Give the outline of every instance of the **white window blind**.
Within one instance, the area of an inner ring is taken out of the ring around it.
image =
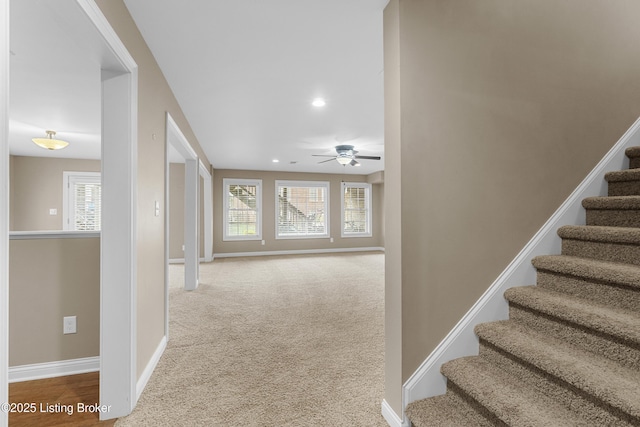
[[[101,228],[101,178],[100,173],[82,172],[64,172],[64,214],[63,218],[64,224],[64,228],[68,230],[87,231],[99,231]]]
[[[261,180],[250,180],[224,179],[223,182],[225,198],[224,201],[224,240],[261,240]]]
[[[100,230],[101,226],[101,183],[76,183],[74,189],[75,197],[75,201],[74,211],[75,215],[74,222],[74,230]]]
[[[329,182],[303,181],[276,181],[276,227],[277,231],[276,238],[300,238],[329,237]]]
[[[372,235],[371,228],[371,185],[367,183],[345,183],[342,184],[342,237],[367,237]]]

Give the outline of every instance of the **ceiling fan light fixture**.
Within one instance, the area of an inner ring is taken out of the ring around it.
[[[351,156],[341,154],[336,157],[337,162],[342,165],[346,165],[351,163],[353,159],[352,158]]]
[[[45,138],[33,138],[32,141],[39,146],[45,149],[51,150],[55,150],[62,149],[68,146],[69,144],[68,142],[53,138],[56,134],[56,132],[51,130],[47,130],[46,133],[49,136]]]

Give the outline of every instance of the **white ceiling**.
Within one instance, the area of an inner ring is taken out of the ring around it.
[[[100,99],[100,70],[102,59],[100,50],[89,35],[80,40],[74,32],[81,31],[83,23],[77,23],[77,8],[68,0],[53,2],[45,0],[12,0],[10,5],[11,21],[10,47],[12,53],[10,63],[10,132],[9,137],[10,151],[13,155],[100,159],[101,104]],[[56,137],[71,142],[64,150],[48,151],[37,146],[30,140],[35,137],[45,137],[47,129],[57,131]]]
[[[333,147],[340,144],[354,145],[361,155],[383,156],[383,102],[382,11],[388,0],[193,0],[182,2],[171,0],[123,0],[129,10],[162,70],[193,130],[214,168],[367,174],[384,169],[384,160],[361,160],[362,167],[342,166],[334,161],[318,164],[322,159],[311,154],[335,154]],[[310,105],[315,97],[324,97],[328,105],[320,109]]]
[[[185,2],[170,0],[124,0],[160,66],[208,158],[216,169],[234,169],[367,174],[384,169],[384,160],[361,160],[361,167],[343,166],[334,161],[318,164],[322,159],[311,154],[335,154],[333,147],[340,144],[354,145],[361,155],[383,156],[383,98],[382,11],[388,0],[192,0]],[[11,0],[11,44],[10,151],[14,155],[100,158],[100,73],[101,53],[78,36],[78,17],[70,14],[72,0]],[[45,136],[46,129],[56,130],[59,138],[71,142],[68,148],[52,152],[37,147],[30,138]],[[328,104],[322,109],[310,106],[315,97],[324,97]]]

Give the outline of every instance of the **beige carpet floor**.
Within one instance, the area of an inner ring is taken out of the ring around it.
[[[218,259],[211,263],[201,265],[199,289],[190,293],[175,287],[170,288],[170,338],[167,348],[134,411],[130,416],[117,421],[118,426],[387,426],[379,411],[384,392],[384,253],[350,253],[342,254]],[[171,265],[170,274],[173,284],[180,283],[180,266]]]

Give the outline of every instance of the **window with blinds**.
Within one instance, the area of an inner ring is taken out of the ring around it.
[[[262,240],[261,231],[261,192],[262,180],[228,179],[223,179],[224,193],[224,227],[223,240]]]
[[[67,230],[84,231],[97,231],[101,230],[101,178],[100,173],[86,172],[64,172],[64,192],[63,196],[64,202],[63,228]]]
[[[352,183],[342,182],[342,237],[368,237],[372,236],[371,213],[371,185],[367,183]]]
[[[276,238],[280,239],[293,238],[324,238],[329,237],[329,182],[303,181],[276,181],[276,207],[277,211],[276,226]]]

